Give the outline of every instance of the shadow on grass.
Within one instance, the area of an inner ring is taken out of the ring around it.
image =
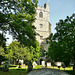
[[[0,71],[0,75],[27,75],[27,69],[17,68],[19,69],[9,69],[9,71],[7,72]]]
[[[27,71],[27,69],[18,68],[16,69],[11,69],[8,71]]]
[[[73,70],[64,70],[64,72],[69,73],[67,74],[73,75]]]
[[[9,65],[9,67],[17,67],[17,65]]]

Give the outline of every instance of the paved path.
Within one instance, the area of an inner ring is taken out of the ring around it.
[[[39,69],[31,71],[28,75],[70,75],[62,71],[54,69],[45,68],[43,69]]]

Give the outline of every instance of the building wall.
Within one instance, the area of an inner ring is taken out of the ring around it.
[[[36,11],[37,15],[36,13],[36,19],[34,23],[34,24],[36,28],[36,33],[39,35],[36,35],[36,39],[39,41],[40,45],[46,46],[47,45],[46,42],[44,42],[47,37],[51,34],[51,25],[49,21],[49,4],[47,2],[46,5],[45,3],[43,7],[37,6]],[[43,17],[41,17],[39,16],[40,12],[42,13]],[[48,45],[46,49],[46,47],[43,49],[48,50]],[[42,43],[43,43],[43,44],[42,45]]]

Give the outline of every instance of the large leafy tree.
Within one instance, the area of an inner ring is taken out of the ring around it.
[[[5,43],[7,41],[4,41],[8,38],[5,38],[5,34],[6,34],[8,30],[9,34],[11,34],[13,37],[13,39],[17,39],[18,41],[26,46],[31,47],[29,46],[34,46],[35,36],[36,32],[35,34],[35,26],[34,28],[33,23],[35,19],[35,12],[36,14],[35,7],[37,6],[37,2],[39,1],[35,0],[31,1],[33,0],[0,0],[0,31],[2,31],[2,33],[0,33],[0,37],[1,35],[0,40],[0,44],[2,44],[2,47],[6,50],[5,46],[6,48]]]
[[[6,39],[4,38],[3,34],[0,34],[0,64],[1,66],[1,62],[5,60],[6,47],[5,43]]]
[[[60,42],[52,41],[51,40],[48,52],[48,54],[51,58],[51,59],[55,61],[59,61],[64,62],[67,67],[72,59],[70,58],[72,58],[69,52],[69,49],[66,43],[64,41],[64,44]]]
[[[5,60],[5,57],[4,48],[0,47],[0,65],[1,67],[1,62]]]
[[[35,12],[36,14],[35,7],[37,6],[37,2],[39,1],[35,0],[37,1],[32,0],[34,1],[30,0],[0,0],[0,30],[1,30],[3,35],[6,34],[7,31],[9,31],[9,33],[14,37],[12,38],[16,39],[22,43],[27,46],[30,46],[34,44],[33,42],[35,39],[35,26],[34,28],[33,23],[35,19]]]
[[[24,60],[32,63],[33,61],[37,61],[40,56],[40,46],[38,42],[36,40],[35,45],[36,47],[35,48],[32,46],[29,47],[31,48],[26,47],[22,44],[19,44],[21,43],[17,41],[13,41],[8,47],[8,51],[6,55],[6,57],[10,59],[15,61]]]
[[[75,75],[75,14],[74,14],[70,17],[66,16],[68,17],[64,20],[60,20],[56,25],[56,29],[55,27],[56,31],[56,33],[55,34],[50,36],[49,40],[51,40],[48,42],[52,42],[51,43],[49,47],[49,54],[52,50],[53,56],[55,56],[56,59],[61,60],[62,58],[63,61],[68,60],[68,61],[73,60],[74,60],[74,75]]]
[[[24,60],[31,60],[32,56],[32,54],[30,54],[29,50],[30,52],[30,49],[26,47],[23,46],[25,45],[21,45],[20,42],[16,41],[13,41],[8,47],[8,51],[6,55],[7,58],[15,61]]]
[[[41,54],[40,45],[38,41],[36,41],[34,42],[35,46],[36,47],[30,46],[30,53],[34,54],[33,55],[32,59],[30,60],[31,62],[36,61],[38,60]]]

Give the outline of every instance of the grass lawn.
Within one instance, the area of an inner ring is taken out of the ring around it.
[[[17,68],[16,69],[17,65],[10,65],[9,68],[9,72],[6,72],[0,71],[0,75],[27,75],[27,66],[24,68]],[[68,73],[68,74],[72,75],[73,68],[71,67],[66,67],[64,71],[64,68],[61,67],[60,70],[61,70]],[[42,68],[41,65],[39,65],[34,68],[32,69],[41,69]],[[48,68],[58,69],[59,69],[59,68],[51,66],[51,67]]]
[[[60,70],[61,70],[71,75],[73,75],[73,67],[69,67],[63,68],[61,66]],[[55,67],[54,67],[53,66],[49,68],[59,69],[59,68]]]
[[[9,72],[6,72],[0,71],[0,75],[27,75],[27,66],[24,68],[17,68],[16,69],[17,65],[10,65],[9,68]]]
[[[27,69],[10,69],[9,72],[6,72],[0,71],[0,75],[27,75]]]

